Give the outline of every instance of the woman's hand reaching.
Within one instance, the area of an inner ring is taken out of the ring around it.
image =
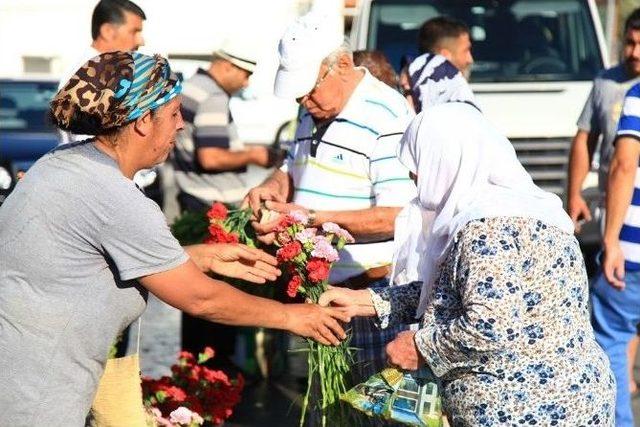
[[[186,251],[197,266],[205,273],[212,272],[227,277],[245,280],[253,283],[262,284],[268,281],[274,281],[282,273],[276,268],[277,262],[276,258],[263,251],[240,244],[199,244],[185,247]]]
[[[338,320],[346,323],[350,321],[350,316],[339,309],[333,308],[321,307],[315,304],[288,304],[284,305],[286,317],[285,329],[293,333],[304,337],[311,338],[320,343],[326,345],[339,345],[340,341],[346,338],[344,330],[338,322]]]
[[[371,295],[368,289],[356,290],[340,287],[328,286],[328,290],[323,293],[319,299],[320,306],[333,306],[339,308],[350,317],[368,317],[375,316],[376,314]]]

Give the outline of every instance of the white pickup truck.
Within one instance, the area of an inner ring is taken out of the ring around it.
[[[397,69],[401,56],[407,54],[417,56],[417,32],[423,21],[444,14],[461,20],[469,26],[473,45],[474,64],[470,80],[479,106],[486,115],[512,142],[522,163],[539,186],[564,197],[570,144],[576,130],[575,124],[589,93],[592,80],[599,71],[608,65],[605,43],[595,3],[588,0],[362,0],[352,29],[351,38],[354,49],[382,50]],[[583,243],[594,243],[600,239],[596,221],[584,227],[581,237]],[[592,202],[592,211],[597,207],[596,188],[585,188],[585,194]],[[584,187],[596,187],[595,174],[591,174]]]

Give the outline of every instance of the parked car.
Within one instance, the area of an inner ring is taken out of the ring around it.
[[[14,187],[20,176],[26,172],[34,162],[59,144],[59,134],[48,118],[49,102],[57,92],[58,78],[47,76],[40,77],[0,78],[0,206]],[[159,174],[154,173],[149,174],[144,186],[145,194],[161,206],[163,202],[163,191]]]
[[[58,81],[51,78],[44,77],[40,78],[6,78],[0,79],[0,205],[13,188],[21,174],[25,173],[34,162],[58,144],[58,137],[56,131],[47,118],[49,102],[56,92]]]
[[[591,88],[591,82],[599,70],[608,66],[606,49],[595,2],[590,0],[363,0],[352,30],[351,38],[354,49],[376,49],[384,51],[394,66],[399,67],[400,57],[405,54],[417,55],[417,31],[424,21],[444,14],[460,19],[469,26],[473,45],[472,51],[475,61],[470,80],[478,104],[484,113],[512,142],[520,160],[539,186],[564,198],[570,143],[576,131],[575,124]],[[597,211],[597,176],[593,172],[586,182],[585,193],[593,211]],[[596,243],[600,237],[596,220],[584,225],[581,237],[582,243]]]

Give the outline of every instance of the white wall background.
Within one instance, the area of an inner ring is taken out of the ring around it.
[[[241,36],[255,40],[256,48],[262,52],[272,50],[287,24],[308,7],[309,0],[136,0],[147,16],[143,33],[147,45],[140,50],[147,53],[175,54],[179,53],[206,54],[212,52],[226,37]],[[91,42],[90,26],[91,14],[96,1],[89,0],[1,0],[0,5],[0,75],[21,75],[23,71],[23,56],[32,56],[52,59],[51,70],[53,74],[60,74],[76,60]]]

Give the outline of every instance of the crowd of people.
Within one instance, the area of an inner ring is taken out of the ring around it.
[[[636,178],[640,157],[640,8],[625,20],[622,63],[597,75],[571,148],[567,213],[560,198],[539,188],[520,163],[510,142],[483,114],[468,83],[473,62],[470,30],[463,22],[447,17],[431,18],[420,27],[417,58],[405,57],[399,75],[381,52],[353,51],[322,13],[314,10],[293,22],[280,39],[274,95],[299,103],[295,136],[287,152],[240,142],[229,109],[230,97],[245,86],[257,63],[253,45],[230,39],[214,52],[210,65],[182,82],[164,57],[139,53],[145,13],[129,0],[100,0],[92,16],[92,44],[84,58],[64,77],[49,113],[64,142],[33,165],[0,209],[0,387],[11,392],[0,394],[0,425],[84,425],[115,338],[143,313],[149,292],[182,311],[182,347],[195,353],[212,344],[224,359],[233,353],[234,326],[246,325],[280,329],[330,345],[338,344],[349,327],[356,352],[352,381],[361,382],[388,365],[409,371],[428,366],[443,384],[443,407],[452,426],[509,425],[634,425],[630,399],[636,388],[629,358],[639,322],[640,273],[640,182]],[[249,295],[206,273],[263,284],[281,276],[273,255],[238,244],[180,245],[171,233],[162,210],[139,189],[145,173],[169,159],[174,167],[181,212],[201,212],[215,201],[252,208],[254,229],[265,248],[272,244],[280,220],[264,221],[263,212],[305,212],[309,228],[332,222],[349,231],[356,240],[342,249],[320,304],[289,304]],[[603,202],[603,252],[600,270],[590,287],[581,250],[574,233],[591,214],[580,192],[600,135],[600,186]],[[261,185],[248,189],[243,178],[249,164],[274,169]]]

